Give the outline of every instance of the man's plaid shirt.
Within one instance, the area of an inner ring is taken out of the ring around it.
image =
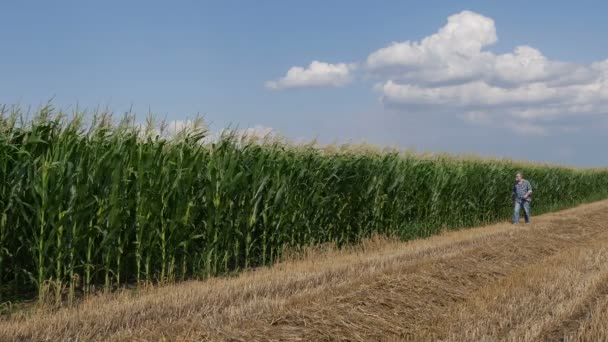
[[[523,180],[523,181],[519,183],[519,182],[514,185],[513,190],[512,196],[514,200],[522,200],[527,192],[532,191],[532,188],[528,180]],[[529,197],[528,200],[530,199]]]

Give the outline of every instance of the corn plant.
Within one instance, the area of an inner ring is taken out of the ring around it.
[[[156,129],[151,119],[142,129],[129,114],[114,125],[112,115],[102,112],[91,117],[79,112],[70,119],[46,105],[30,120],[21,119],[24,114],[17,108],[0,107],[0,294],[3,298],[42,295],[52,283],[56,297],[62,297],[66,288],[70,300],[80,292],[86,295],[100,288],[108,291],[124,285],[203,278],[269,264],[280,260],[285,249],[297,249],[315,244],[330,243],[340,246],[356,243],[377,233],[408,239],[429,236],[443,229],[456,229],[509,219],[512,178],[517,171],[523,171],[534,187],[534,214],[608,197],[608,169],[576,169],[559,166],[444,156],[426,156],[387,151],[358,150],[352,146],[317,148],[313,146],[295,146],[277,141],[258,141],[242,138],[233,132],[211,140],[201,120],[185,131],[169,136]]]

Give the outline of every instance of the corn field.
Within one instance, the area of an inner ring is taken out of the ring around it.
[[[30,120],[21,120],[19,113],[3,113],[0,126],[0,292],[5,298],[41,294],[46,283],[52,282],[60,288],[88,293],[93,288],[110,290],[124,285],[200,278],[237,271],[277,261],[284,250],[329,242],[337,245],[352,244],[374,234],[397,236],[404,239],[429,236],[443,229],[453,229],[505,220],[511,215],[510,197],[515,171],[523,171],[534,187],[533,214],[540,213],[608,196],[608,170],[578,170],[564,167],[475,159],[461,159],[444,156],[426,157],[394,152],[357,152],[347,148],[331,150],[273,142],[260,143],[227,135],[214,141],[205,140],[208,132],[201,127],[194,127],[170,139],[158,135],[149,127],[143,130],[128,117],[114,125],[106,114],[98,116],[85,126],[82,116],[67,119],[46,106]]]

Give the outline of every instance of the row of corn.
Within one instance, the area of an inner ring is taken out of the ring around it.
[[[204,128],[195,126],[169,138],[133,124],[132,117],[113,125],[107,116],[98,116],[85,126],[80,115],[68,120],[45,107],[32,120],[21,120],[19,115],[4,115],[0,123],[0,292],[5,299],[40,294],[49,283],[70,293],[102,288],[108,290],[125,285],[208,277],[272,263],[279,259],[285,250],[329,242],[339,245],[355,243],[374,234],[389,235],[407,239],[432,235],[440,230],[478,225],[507,219],[510,214],[510,194],[515,171],[523,171],[535,189],[533,211],[540,213],[608,196],[608,170],[579,170],[556,166],[515,163],[508,161],[422,156],[392,152],[355,151],[351,148],[323,149],[268,141],[262,142],[227,135],[210,141]]]

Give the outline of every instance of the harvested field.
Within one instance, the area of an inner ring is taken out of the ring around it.
[[[126,292],[93,298],[77,307],[10,317],[0,323],[0,335],[3,341],[208,341],[385,341],[409,340],[418,341],[606,341],[608,333],[608,200],[537,217],[530,226],[501,224],[447,233],[421,240],[404,243],[375,239],[349,250],[318,252],[304,258],[245,273],[233,278],[217,278],[202,282],[189,282],[152,289],[136,295]]]

